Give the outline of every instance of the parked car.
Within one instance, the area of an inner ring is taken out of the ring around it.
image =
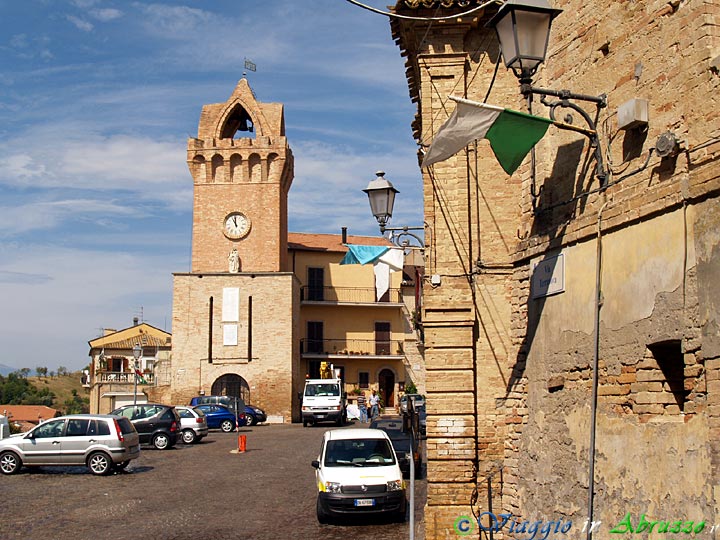
[[[13,435],[0,441],[0,472],[7,474],[15,474],[24,466],[70,466],[85,465],[94,475],[106,475],[115,470],[121,470],[140,455],[139,436],[131,422],[126,418],[108,415],[88,415],[70,415],[51,419],[40,424],[27,433]]]
[[[180,417],[181,427],[181,439],[183,443],[188,444],[201,441],[208,433],[208,427],[204,411],[196,407],[182,406],[175,407]]]
[[[409,479],[410,475],[410,456],[412,455],[414,462],[414,472],[416,478],[420,478],[422,469],[422,461],[419,442],[410,431],[403,431],[403,420],[382,419],[371,422],[370,428],[383,430],[388,434],[398,459],[399,465],[404,477]]]
[[[387,434],[380,429],[335,429],[324,432],[320,455],[311,463],[315,469],[318,494],[316,509],[318,522],[325,523],[335,517],[363,514],[376,514],[393,515],[400,521],[405,521],[407,506],[405,491],[405,485],[395,452]]]
[[[246,425],[246,416],[242,413],[237,415],[234,411],[223,405],[219,404],[203,404],[196,407],[204,412],[208,428],[213,429],[220,429],[224,432],[230,432],[234,430],[237,422],[238,426],[242,426]]]
[[[401,414],[406,414],[408,411],[408,402],[412,400],[414,407],[424,406],[426,402],[424,396],[420,394],[406,394],[400,397],[400,410]]]
[[[114,410],[111,414],[122,416],[129,419],[133,424],[138,433],[141,444],[151,444],[157,449],[162,450],[172,448],[176,444],[181,423],[178,413],[173,406],[149,403],[123,406]]]
[[[267,416],[264,410],[246,403],[242,399],[231,396],[222,396],[212,395],[210,396],[196,396],[191,399],[190,406],[196,406],[202,404],[220,404],[225,406],[234,411],[236,404],[248,419],[246,425],[251,426],[267,421]]]
[[[246,404],[244,409],[245,415],[248,419],[247,425],[253,426],[266,421],[267,419],[267,415],[264,410],[252,405]]]

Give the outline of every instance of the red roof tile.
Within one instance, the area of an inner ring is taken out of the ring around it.
[[[288,235],[288,249],[302,251],[316,251],[347,252],[348,248],[342,244],[342,236],[335,234],[305,233],[294,233],[290,232]],[[381,236],[362,236],[348,235],[347,240],[349,244],[386,246],[392,246],[392,243],[387,239]]]

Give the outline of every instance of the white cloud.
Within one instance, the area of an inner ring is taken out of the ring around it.
[[[74,25],[80,30],[86,32],[90,32],[94,29],[94,25],[91,23],[76,16],[72,15],[66,15],[66,19]]]
[[[93,9],[88,12],[89,15],[102,22],[107,22],[119,18],[124,14],[120,10],[112,8],[104,8],[102,9]]]

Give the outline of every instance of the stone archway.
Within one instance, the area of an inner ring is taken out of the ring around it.
[[[378,382],[379,390],[383,400],[384,405],[386,409],[395,406],[395,374],[391,369],[385,368],[378,373]]]
[[[211,395],[236,397],[241,399],[246,403],[250,403],[250,387],[246,380],[242,377],[236,374],[225,374],[214,381],[211,388]]]

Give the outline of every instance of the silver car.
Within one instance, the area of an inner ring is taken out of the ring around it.
[[[55,418],[45,421],[27,433],[15,435],[0,441],[0,472],[7,474],[15,474],[24,466],[69,466],[86,465],[93,474],[104,475],[123,469],[134,459],[140,456],[139,440],[137,432],[132,424],[127,418],[109,415],[97,415],[79,414]]]
[[[181,420],[181,438],[184,444],[190,444],[198,442],[208,434],[208,427],[204,411],[196,407],[188,406],[174,406],[179,415]]]

